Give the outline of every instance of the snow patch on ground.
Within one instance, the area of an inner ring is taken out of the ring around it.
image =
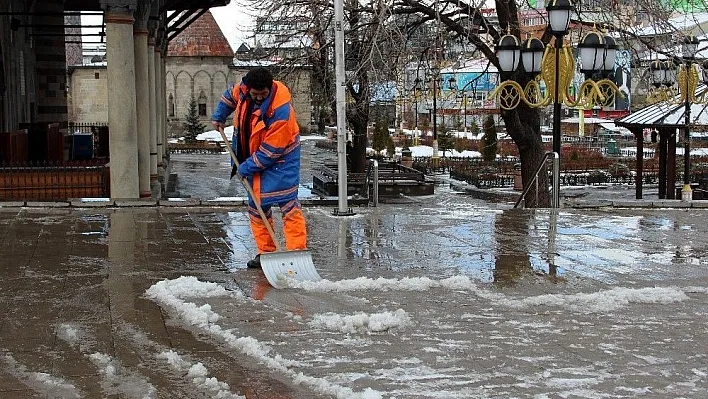
[[[157,398],[157,389],[144,377],[136,374],[122,367],[120,361],[104,353],[96,352],[86,356],[94,363],[103,377],[101,385],[103,389],[107,394],[136,399]]]
[[[293,369],[298,363],[284,358],[277,354],[271,354],[271,349],[252,337],[237,337],[232,330],[226,330],[216,323],[219,319],[219,315],[212,311],[208,304],[198,306],[194,303],[183,301],[183,297],[198,296],[194,293],[203,293],[214,296],[226,296],[231,295],[228,291],[214,287],[213,283],[201,282],[194,277],[183,277],[173,280],[165,280],[157,283],[149,288],[146,292],[147,296],[172,311],[174,316],[212,336],[223,341],[229,346],[254,358],[271,370],[282,374],[292,379],[295,384],[304,384],[319,393],[333,396],[344,399],[377,399],[382,398],[381,393],[369,388],[359,392],[355,392],[350,388],[331,383],[323,378],[308,376]]]
[[[355,279],[347,280],[332,281],[324,279],[316,282],[310,281],[297,281],[293,279],[287,279],[287,286],[315,292],[343,292],[373,290],[382,291],[424,291],[433,288],[442,288],[454,290],[461,290],[476,291],[478,288],[469,277],[460,275],[440,280],[436,280],[425,277],[406,277],[399,279],[391,279],[381,278],[373,279],[365,277],[360,277]]]
[[[221,399],[246,399],[245,396],[238,395],[230,392],[230,388],[228,384],[220,381],[214,377],[209,377],[209,371],[201,362],[197,363],[193,363],[183,359],[176,351],[170,350],[159,353],[156,358],[165,360],[171,368],[175,371],[182,373],[186,372],[187,377],[191,378],[192,383],[199,389],[205,392],[210,398]]]
[[[617,287],[607,290],[592,293],[564,294],[548,294],[519,299],[506,298],[498,294],[486,295],[498,303],[513,308],[523,308],[543,306],[555,306],[567,308],[577,311],[596,313],[613,311],[631,304],[666,304],[684,301],[690,298],[681,289],[674,287],[660,287],[630,288]]]
[[[394,312],[387,312],[368,314],[362,312],[352,315],[343,315],[334,313],[320,314],[315,315],[309,324],[316,328],[320,328],[347,333],[378,333],[388,331],[392,329],[401,329],[412,324],[410,316],[402,309],[399,309]]]
[[[28,387],[38,393],[42,394],[43,397],[68,399],[73,398],[81,398],[85,396],[73,385],[62,378],[58,377],[42,372],[35,372],[27,370],[26,366],[17,362],[11,354],[6,354],[0,357],[0,358],[6,365],[6,370]]]

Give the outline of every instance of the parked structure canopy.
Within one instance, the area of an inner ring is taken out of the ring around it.
[[[676,199],[675,186],[676,164],[676,130],[686,128],[685,117],[686,106],[677,95],[670,101],[663,101],[647,106],[616,121],[615,125],[628,128],[634,135],[637,142],[637,153],[636,198],[641,200],[643,185],[643,150],[645,129],[655,131],[658,139],[659,167],[659,198]],[[706,104],[690,103],[690,131],[708,131],[708,112]],[[699,83],[695,92],[697,98],[708,92],[708,86]]]

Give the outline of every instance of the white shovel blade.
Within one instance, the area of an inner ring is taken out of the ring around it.
[[[268,281],[274,288],[278,289],[283,288],[284,284],[283,278],[291,278],[300,281],[319,281],[321,278],[316,270],[309,250],[292,250],[290,251],[285,251],[262,253],[260,259],[262,269]]]

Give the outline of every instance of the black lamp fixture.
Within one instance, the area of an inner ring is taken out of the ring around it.
[[[545,51],[545,47],[542,41],[536,38],[531,38],[524,41],[521,47],[521,56],[524,69],[532,78],[539,74],[541,70],[542,60]]]
[[[495,51],[499,61],[501,71],[506,77],[512,74],[516,71],[519,64],[521,51],[521,46],[517,37],[509,33],[503,36],[495,47]]]
[[[585,75],[586,79],[597,78],[596,73],[605,69],[605,56],[606,50],[604,38],[599,31],[589,31],[582,39],[578,46],[580,51],[581,63],[580,69]],[[614,66],[614,61],[612,65]]]
[[[552,0],[546,7],[548,15],[550,32],[555,36],[563,35],[567,34],[569,30],[570,18],[572,13],[575,9],[572,3],[568,0]]]
[[[604,60],[603,77],[612,78],[616,61],[618,46],[615,40],[611,35],[608,34],[604,36],[605,47],[604,52]]]
[[[674,70],[675,66],[673,62],[669,60],[665,61],[655,60],[650,63],[649,69],[651,73],[652,79],[652,85],[657,88],[664,86],[669,87],[674,84],[675,75]]]
[[[682,47],[682,54],[683,58],[687,61],[693,61],[696,55],[700,41],[696,36],[692,35],[687,35],[684,39]]]

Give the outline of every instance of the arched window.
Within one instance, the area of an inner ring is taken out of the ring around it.
[[[175,109],[174,98],[172,93],[170,93],[168,100],[168,112],[170,117],[174,117],[175,115]]]
[[[207,114],[207,99],[203,91],[201,91],[198,100],[198,115],[201,116],[206,116]]]

